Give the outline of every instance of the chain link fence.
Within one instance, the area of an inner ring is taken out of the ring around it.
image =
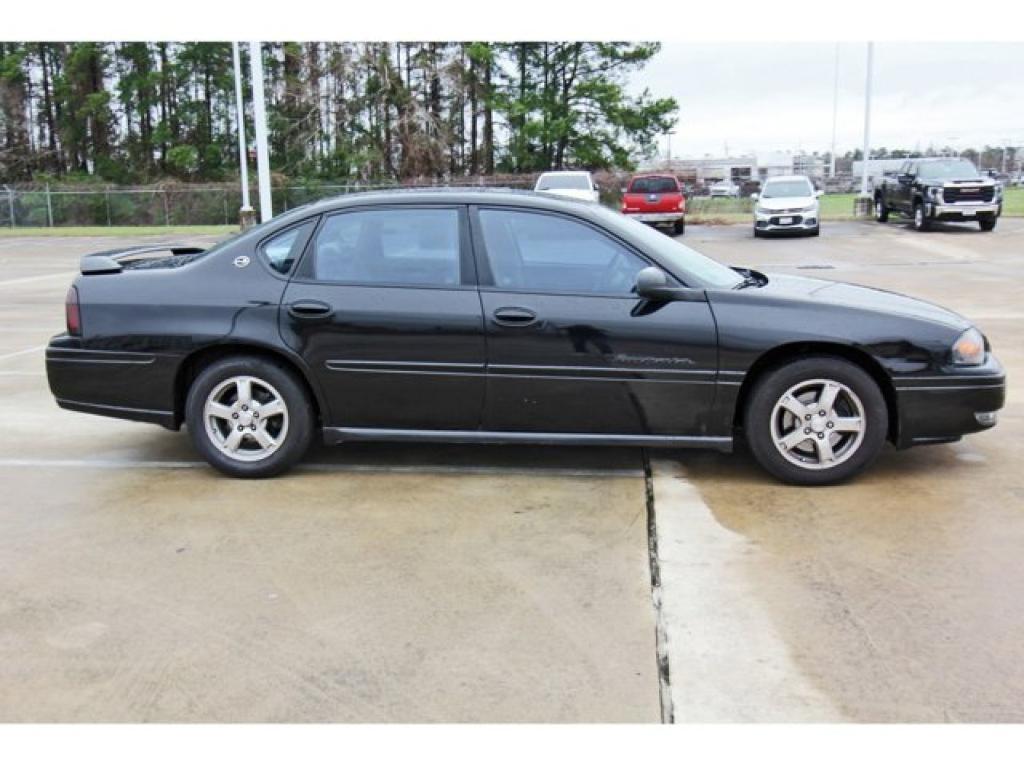
[[[234,225],[238,223],[242,199],[239,184],[185,185],[181,184],[150,187],[91,187],[86,189],[53,185],[0,185],[0,228],[65,227]],[[438,183],[425,180],[402,184],[376,183],[286,185],[272,186],[273,209],[278,213],[324,198],[372,190],[402,188],[428,188],[442,186],[469,186],[532,189],[533,178],[526,176],[462,178],[452,183]],[[254,186],[250,190],[250,204],[258,208],[259,191]]]

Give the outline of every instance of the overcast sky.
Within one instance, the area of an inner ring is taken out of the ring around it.
[[[679,104],[679,121],[672,143],[672,156],[722,155],[727,148],[733,154],[754,151],[828,151],[831,145],[836,43],[698,43],[664,43],[661,51],[631,82],[633,89],[648,87],[655,96],[674,96]],[[883,43],[875,43],[871,142],[874,147],[926,148],[929,142],[963,148],[987,143],[1024,145],[1024,43]],[[839,46],[839,68],[837,153],[862,146],[863,134],[866,44],[842,42]]]

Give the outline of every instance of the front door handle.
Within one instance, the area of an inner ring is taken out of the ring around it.
[[[328,304],[321,301],[311,300],[301,300],[293,303],[288,306],[288,311],[289,315],[297,319],[321,319],[331,316],[333,312],[333,308]]]
[[[504,307],[495,310],[493,314],[494,321],[500,325],[511,327],[523,327],[531,325],[537,321],[537,314],[533,311],[529,309],[520,307]]]

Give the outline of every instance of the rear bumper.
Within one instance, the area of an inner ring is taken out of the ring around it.
[[[46,369],[49,387],[59,406],[65,409],[157,424],[175,430],[179,424],[175,408],[174,381],[179,362],[179,357],[151,353],[82,349],[80,339],[61,334],[52,339],[46,351]]]
[[[626,216],[635,220],[646,223],[673,223],[685,217],[685,211],[674,211],[672,212],[644,213],[636,212],[629,212],[625,213]]]
[[[949,375],[940,376],[899,378],[894,381],[899,415],[899,429],[896,446],[905,447],[923,444],[955,441],[964,435],[988,429],[997,424],[997,412],[1004,406],[1006,385],[1005,372],[995,356],[989,355],[988,361],[981,367],[970,370],[951,370]]]

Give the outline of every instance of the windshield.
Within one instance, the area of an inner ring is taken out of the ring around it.
[[[678,187],[676,179],[667,177],[646,177],[634,179],[628,188],[628,193],[644,194],[655,193],[678,193]]]
[[[979,177],[978,171],[970,161],[958,159],[951,159],[935,162],[920,162],[919,167],[919,177],[923,179],[974,179]]]
[[[761,197],[766,198],[806,197],[812,195],[813,191],[808,181],[804,180],[798,180],[796,181],[785,181],[769,182],[764,186]]]
[[[541,176],[537,183],[536,190],[566,189],[583,190],[589,190],[592,188],[590,180],[588,176],[581,174],[550,174]]]
[[[645,224],[617,213],[607,208],[595,206],[595,212],[615,230],[619,230],[633,241],[638,242],[644,251],[653,254],[656,258],[665,262],[669,269],[687,281],[687,286],[698,287],[733,288],[742,282],[740,275],[735,271]]]

